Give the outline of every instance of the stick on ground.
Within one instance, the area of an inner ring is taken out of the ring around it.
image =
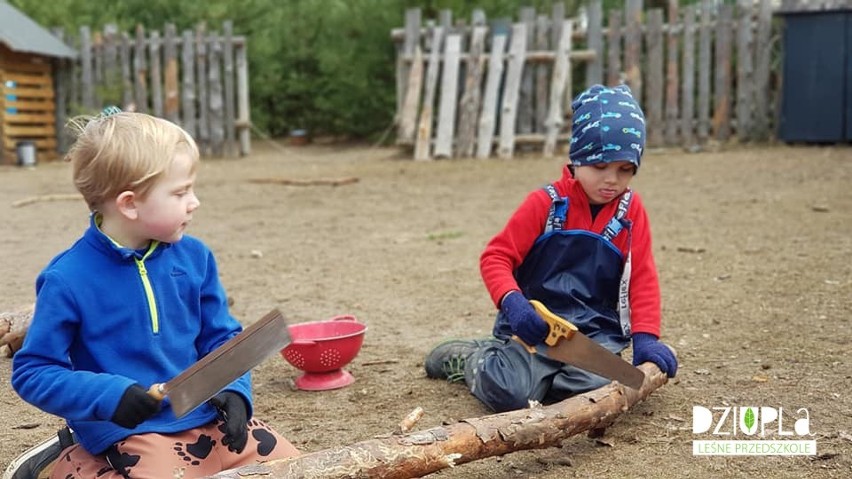
[[[612,424],[616,418],[666,383],[668,378],[654,364],[646,363],[638,367],[647,375],[640,390],[634,390],[615,382],[596,390],[554,404],[464,420],[458,423],[400,435],[391,435],[354,444],[305,454],[295,458],[273,461],[253,466],[251,470],[240,468],[220,473],[213,477],[220,479],[278,479],[302,477],[319,478],[346,478],[359,477],[382,478],[405,478],[420,477],[445,468],[485,458],[523,450],[557,446],[566,438],[586,431],[602,429]]]

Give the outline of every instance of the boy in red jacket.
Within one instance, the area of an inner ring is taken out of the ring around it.
[[[548,326],[528,302],[536,298],[558,315],[571,321],[587,336],[618,355],[633,341],[633,364],[651,361],[670,377],[675,376],[678,362],[667,346],[660,342],[660,295],[658,277],[652,254],[650,224],[640,196],[627,187],[638,169],[645,144],[644,114],[626,85],[611,88],[595,85],[574,99],[570,161],[559,180],[529,194],[504,227],[486,246],[479,263],[484,282],[498,310],[492,340],[451,340],[438,345],[426,358],[425,366],[428,377],[459,381],[463,378],[473,394],[494,411],[499,412],[527,407],[530,400],[553,402],[603,386],[610,380],[528,351],[510,336],[515,335],[530,345],[541,344],[548,333]]]

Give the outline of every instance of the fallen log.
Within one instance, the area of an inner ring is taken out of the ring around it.
[[[615,382],[601,388],[548,406],[534,405],[526,409],[463,420],[458,423],[400,435],[393,435],[364,441],[351,445],[323,450],[284,460],[279,460],[225,471],[211,477],[219,479],[352,478],[406,478],[419,477],[449,467],[485,458],[523,450],[544,448],[558,446],[566,438],[587,431],[598,433],[611,424],[621,415],[667,382],[667,377],[654,364],[646,363],[640,366],[646,376],[643,386],[637,391]]]
[[[307,179],[283,178],[254,178],[247,180],[251,183],[262,184],[274,184],[298,186],[307,186],[322,185],[339,186],[358,182],[360,178],[354,177],[345,177],[341,178],[329,178]]]
[[[27,305],[8,312],[0,312],[0,354],[4,355],[7,357],[12,357],[16,351],[21,348],[27,330],[31,322],[34,310],[34,305]]]

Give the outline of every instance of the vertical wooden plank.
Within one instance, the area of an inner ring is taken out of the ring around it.
[[[668,0],[668,26],[666,50],[667,59],[666,64],[665,132],[665,144],[670,145],[677,144],[677,133],[680,119],[679,112],[679,94],[678,55],[679,35],[677,31],[679,24],[678,0]]]
[[[697,97],[698,103],[697,136],[700,143],[704,145],[709,137],[710,125],[711,77],[711,38],[712,34],[711,25],[711,19],[713,4],[713,0],[702,0],[699,32],[698,83],[698,93]]]
[[[527,40],[526,23],[515,23],[512,29],[512,35],[500,114],[500,133],[498,151],[498,156],[505,159],[512,158],[514,151],[519,99],[526,55]]]
[[[398,125],[397,140],[401,143],[406,143],[414,140],[415,126],[421,93],[423,63],[422,62],[422,51],[420,47],[421,12],[419,8],[406,9],[405,18],[405,35],[403,45],[397,56],[397,113]],[[410,56],[415,58],[410,66],[405,59]],[[417,87],[417,91],[411,91],[412,83]],[[412,72],[413,68],[419,71]]]
[[[237,98],[238,132],[240,153],[243,157],[251,154],[250,134],[251,125],[249,95],[249,81],[247,51],[247,39],[243,39],[243,44],[236,47]]]
[[[140,23],[136,28],[136,34],[134,48],[134,76],[135,110],[142,113],[149,112],[147,99],[148,95],[147,83],[148,71],[146,49],[145,29]]]
[[[397,74],[397,110],[396,117],[400,123],[398,134],[398,140],[404,142],[413,140],[413,127],[405,136],[402,131],[401,119],[405,112],[403,108],[408,94],[407,87],[410,82],[410,69],[413,67],[407,63],[404,59],[414,55],[416,49],[420,44],[421,16],[421,10],[418,8],[408,8],[405,13],[404,38],[403,43],[397,54],[396,68]]]
[[[770,81],[772,46],[770,40],[772,24],[772,7],[771,0],[761,0],[759,6],[758,21],[755,45],[756,44],[754,90],[754,138],[760,141],[769,139],[770,133],[770,118],[774,118],[774,108],[770,107],[774,104],[770,96]],[[847,122],[852,121],[852,119],[847,118]]]
[[[211,32],[207,39],[208,47],[208,74],[209,94],[210,146],[212,155],[218,157],[223,156],[224,150],[224,126],[223,89],[221,73],[222,44],[218,35],[216,32]]]
[[[682,83],[681,135],[681,145],[688,150],[694,150],[695,136],[694,132],[695,124],[694,120],[695,76],[695,19],[696,7],[692,5],[685,7],[683,14],[683,42]]]
[[[55,113],[54,118],[57,144],[56,151],[60,153],[67,152],[69,142],[65,130],[65,125],[67,121],[69,87],[68,80],[70,61],[63,59],[55,59],[53,62],[53,74],[55,98]],[[50,29],[54,36],[64,43],[66,43],[65,33],[63,28],[58,27]],[[3,148],[0,148],[0,155],[1,157]]]
[[[519,98],[515,113],[517,116],[517,131],[523,134],[533,133],[534,124],[534,69],[531,64],[528,68],[525,64],[522,67],[522,73]],[[520,21],[525,27],[525,49],[533,49],[535,44],[535,19],[536,13],[534,7],[522,7],[519,14]]]
[[[565,19],[565,3],[562,1],[555,1],[552,6],[551,13],[551,43],[550,43],[552,50],[556,51],[561,40],[560,36],[562,31],[562,26]],[[563,93],[563,99],[562,112],[570,110],[572,98],[572,92],[569,90]]]
[[[603,11],[602,0],[590,0],[588,6],[588,23],[586,35],[586,40],[587,48],[595,51],[598,55],[586,64],[586,88],[603,83],[603,74],[604,56],[602,23]]]
[[[562,129],[564,122],[563,118],[567,116],[563,112],[563,96],[566,92],[566,86],[571,84],[571,68],[570,55],[572,48],[573,20],[564,20],[561,26],[560,42],[556,48],[556,55],[550,89],[550,97],[545,140],[543,148],[543,155],[547,158],[553,157],[556,151],[558,136]]]
[[[656,8],[648,11],[646,28],[647,32],[647,70],[648,86],[643,107],[646,113],[647,142],[649,146],[661,146],[665,127],[663,120],[663,34],[662,30],[663,24],[663,13],[661,9]]]
[[[176,34],[175,24],[169,23],[165,25],[164,34],[164,88],[165,92],[164,117],[173,123],[180,124],[179,97],[178,88],[179,76],[177,59]]]
[[[161,61],[161,41],[159,31],[154,30],[149,33],[149,52],[150,74],[152,114],[158,117],[163,117],[163,99],[162,84]]]
[[[535,101],[533,131],[538,133],[546,131],[546,123],[548,111],[548,103],[549,79],[551,75],[552,64],[547,62],[538,62],[534,67],[535,79]],[[549,50],[550,21],[548,17],[543,15],[538,15],[536,23],[536,28],[535,49],[539,51],[545,51]],[[556,47],[554,44],[554,51]]]
[[[224,101],[223,99],[224,113],[225,151],[226,156],[234,156],[236,153],[235,108],[234,68],[233,27],[233,22],[227,19],[223,24],[222,65],[222,73],[224,89]]]
[[[728,4],[722,4],[719,9],[716,26],[714,93],[714,108],[712,124],[713,134],[716,139],[722,142],[727,141],[730,137],[731,101],[731,60],[732,38],[732,6]]]
[[[195,102],[196,98],[195,91],[195,61],[193,36],[191,30],[185,30],[182,32],[181,53],[181,71],[182,75],[181,92],[181,123],[184,128],[194,139],[197,135],[196,113]]]
[[[104,84],[104,57],[103,38],[101,32],[95,30],[92,34],[92,49],[93,77],[95,85],[99,86]],[[95,92],[96,103],[99,103],[97,89]]]
[[[94,76],[93,69],[91,33],[89,26],[83,26],[79,28],[80,44],[81,83],[82,91],[82,101],[83,107],[93,113],[97,110],[95,103],[94,82]]]
[[[642,74],[641,67],[642,43],[642,16],[643,0],[626,0],[625,7],[625,17],[626,23],[624,41],[624,67],[627,85],[631,88],[634,97],[640,105],[644,105]]]
[[[415,137],[417,117],[422,89],[423,73],[423,63],[422,52],[420,46],[416,44],[414,52],[412,63],[406,70],[408,71],[408,85],[403,89],[405,92],[405,98],[402,105],[397,142],[405,144],[413,141]]]
[[[471,37],[469,57],[467,63],[464,91],[460,104],[460,114],[456,157],[473,157],[476,140],[475,134],[477,126],[479,112],[481,107],[481,89],[484,60],[483,55],[485,39],[487,28],[483,26],[475,26]]]
[[[606,85],[613,86],[623,83],[623,76],[621,59],[622,55],[621,45],[622,37],[622,25],[623,11],[614,9],[609,11],[608,20],[608,27],[607,42],[608,46],[607,59],[607,66]]]
[[[431,148],[433,115],[434,103],[436,94],[438,73],[440,66],[439,60],[444,31],[442,27],[435,27],[432,29],[431,48],[427,69],[425,94],[419,120],[414,154],[415,160],[427,160],[431,159]]]
[[[453,144],[458,96],[458,77],[461,43],[461,34],[452,34],[447,36],[445,44],[444,57],[439,105],[438,123],[435,142],[434,157],[451,157]]]
[[[119,38],[119,55],[120,71],[122,86],[122,108],[128,110],[135,109],[132,71],[131,62],[131,45],[129,35],[125,32],[121,32]]]
[[[209,154],[210,142],[210,120],[209,116],[208,83],[207,63],[208,65],[206,34],[206,29],[205,24],[201,23],[196,26],[195,32],[196,52],[196,89],[198,93],[198,122],[197,129],[198,135],[196,139],[198,142],[203,154]]]
[[[118,51],[118,44],[120,40],[118,33],[118,27],[114,24],[106,24],[103,28],[104,84],[111,90],[112,96],[109,101],[113,103],[118,103],[118,94],[115,90],[117,86],[121,86],[121,84],[117,85],[119,76],[119,71],[117,67]]]
[[[453,15],[452,10],[448,9],[443,9],[439,11],[439,25],[442,29],[443,34],[444,38],[448,35],[453,31]]]
[[[736,132],[739,140],[744,142],[752,139],[752,102],[755,92],[753,88],[754,84],[753,69],[752,0],[738,0],[736,11],[737,15],[737,44],[736,48],[737,58],[736,67],[737,71],[736,92]]]
[[[501,34],[492,36],[492,45],[488,64],[485,91],[483,96],[482,107],[480,115],[477,138],[476,157],[480,159],[484,159],[490,156],[493,143],[493,137],[495,133],[496,121],[499,103],[499,90],[504,68],[504,54],[507,42],[507,34]]]

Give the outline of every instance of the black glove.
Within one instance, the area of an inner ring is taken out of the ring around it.
[[[247,415],[248,413],[246,404],[241,395],[230,391],[222,392],[210,399],[210,403],[217,408],[221,417],[224,422],[220,427],[220,431],[224,433],[222,443],[228,446],[229,451],[234,452],[238,454],[242,452],[246,445],[248,437],[248,430],[247,425],[248,419]]]
[[[148,394],[146,390],[138,384],[134,384],[126,389],[110,421],[124,428],[132,429],[160,411],[160,401]]]

